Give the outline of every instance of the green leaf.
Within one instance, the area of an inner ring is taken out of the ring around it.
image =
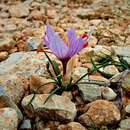
[[[109,63],[111,60],[111,59],[108,55],[108,57],[103,58],[98,62],[101,64]]]
[[[66,87],[66,91],[71,91],[72,89],[72,85],[73,87],[72,82],[72,76],[69,83]]]
[[[91,62],[93,65],[93,72],[96,72],[98,69],[93,59],[91,57]]]
[[[60,72],[59,66],[57,62],[53,60],[52,62],[54,67],[56,71],[56,76],[62,75],[61,74],[61,70]]]
[[[114,74],[106,73],[103,71],[98,70],[101,74],[102,75],[107,78],[111,78],[113,75]]]
[[[44,52],[44,53],[48,59],[49,63],[51,64],[55,74],[58,82],[57,82],[59,86],[62,86],[62,76],[60,71],[59,66],[54,60],[52,61],[49,57],[45,51]],[[52,73],[49,71],[49,72],[53,78],[53,76]],[[48,67],[48,66],[47,65],[47,67]]]
[[[121,64],[124,69],[130,69],[130,66],[126,60],[124,60],[122,56],[118,56],[119,59]]]
[[[53,75],[50,70],[49,67],[50,66],[49,61],[48,61],[46,66],[47,70],[50,75],[52,79],[54,79]]]
[[[52,61],[49,57],[45,51],[44,52],[44,53],[46,56],[48,60],[52,66],[52,67],[54,71],[55,75],[57,75],[57,73],[55,67],[55,66]]]

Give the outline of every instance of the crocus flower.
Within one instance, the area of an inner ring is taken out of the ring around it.
[[[46,28],[46,34],[44,38],[45,43],[48,48],[56,55],[58,59],[60,59],[63,65],[63,74],[67,73],[66,72],[66,66],[70,58],[76,54],[84,48],[84,45],[85,43],[82,37],[77,38],[76,35],[75,30],[73,29],[68,30],[67,35],[68,39],[68,43],[65,43],[59,36],[55,31],[54,33],[54,31],[50,25],[47,25]]]

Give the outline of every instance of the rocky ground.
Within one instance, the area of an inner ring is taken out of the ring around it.
[[[79,54],[74,57],[75,61],[70,67],[69,70],[74,82],[83,75],[92,69],[92,63],[90,58],[94,57],[96,64],[103,58],[111,57],[111,60],[117,61],[121,61],[121,58],[126,61],[129,66],[130,64],[130,0],[47,0],[24,0],[20,2],[19,0],[0,0],[0,130],[130,130],[130,70],[125,66],[123,69],[115,65],[110,65],[103,68],[99,71],[84,78],[83,81],[86,84],[79,84],[70,92],[66,91],[61,94],[63,95],[53,95],[44,105],[44,103],[50,92],[56,87],[53,83],[43,86],[43,84],[53,81],[49,76],[46,66],[48,60],[42,51],[37,53],[36,49],[40,50],[44,48],[43,38],[46,23],[50,23],[60,35],[65,37],[66,30],[71,27],[75,28],[78,35],[81,35],[90,31],[94,26],[95,30],[89,42],[89,46],[83,49]],[[49,54],[51,58],[56,60],[60,66],[60,63],[53,54]],[[95,46],[94,48],[90,46]]]

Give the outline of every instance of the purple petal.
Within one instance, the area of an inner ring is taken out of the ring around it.
[[[49,43],[53,41],[53,36],[54,38],[55,33],[51,26],[49,25],[47,25],[46,28],[46,34],[44,38],[45,43],[48,48],[49,48]]]
[[[47,35],[45,35],[45,37],[43,39],[45,43],[45,44],[49,49],[49,43]]]
[[[55,33],[53,29],[50,25],[47,25],[46,28],[46,35],[48,39],[48,41],[51,41],[49,42],[53,41],[53,37],[55,36]]]
[[[75,41],[77,42],[73,42],[70,47],[67,55],[70,59],[73,55],[74,55],[78,53],[82,48],[83,50],[84,42],[82,38],[79,38]]]
[[[74,42],[76,41],[76,34],[74,29],[70,29],[70,31],[69,29],[67,33],[68,37],[68,40],[70,45]]]
[[[46,28],[46,35],[44,39],[47,47],[60,59],[63,59],[66,55],[68,51],[68,47],[67,46],[59,36],[58,34],[54,32],[54,31],[50,25],[47,25]]]
[[[69,48],[67,46],[59,36],[57,33],[54,37],[53,43],[52,41],[50,44],[50,48],[55,55],[60,59],[64,59],[67,53]]]

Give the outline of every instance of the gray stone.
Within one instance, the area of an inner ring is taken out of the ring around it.
[[[92,84],[79,84],[78,87],[79,85],[79,90],[80,90],[83,96],[83,99],[86,101],[93,101],[97,99],[101,99],[101,90],[100,86]]]
[[[107,87],[102,87],[101,90],[102,95],[104,99],[109,100],[114,100],[115,99],[117,95],[111,88]]]
[[[130,104],[128,104],[125,108],[125,112],[129,114],[130,114]]]
[[[0,61],[1,61],[5,60],[8,56],[9,55],[7,51],[1,51],[0,54]]]
[[[21,76],[22,77],[18,76],[14,75],[16,74],[12,75],[14,74],[10,75],[12,74],[2,75],[0,73],[0,83],[4,88],[5,90],[13,101],[17,104],[19,104],[19,102],[24,94],[27,87],[27,78],[26,80]]]
[[[66,125],[59,125],[57,129],[60,130],[88,130],[86,128],[79,123],[77,122],[71,122]]]
[[[123,119],[125,120],[121,120],[120,125],[121,128],[124,129],[130,129],[130,119]]]
[[[8,93],[11,98],[16,104],[19,103],[19,102],[24,94],[25,93],[27,92],[28,86],[28,79],[34,74],[46,77],[48,74],[46,68],[46,64],[48,60],[45,56],[44,53],[30,52],[18,52],[10,55],[8,59],[0,63],[0,83],[5,89]],[[53,59],[54,59],[54,56],[51,55]]]
[[[72,72],[71,77],[72,75],[73,81],[76,81],[81,77],[88,72],[88,69],[84,67],[77,67],[73,69]],[[88,80],[88,76],[86,76],[80,81],[84,81],[83,82],[87,80]]]
[[[9,107],[15,109],[17,113],[19,122],[23,119],[23,116],[20,110],[17,106],[11,99],[7,93],[4,89],[4,87],[2,86],[0,86],[0,108],[5,107]]]
[[[112,49],[114,49],[116,55],[123,56],[123,57],[130,65],[130,47],[122,47],[112,46]]]
[[[119,73],[118,69],[113,65],[108,65],[110,66],[106,66],[103,70],[104,72],[109,74],[114,75]]]
[[[17,27],[15,24],[11,23],[7,23],[4,28],[6,30],[4,31],[11,32],[16,31]]]
[[[24,129],[22,130],[27,129],[31,129],[31,121],[28,119],[27,119],[23,121],[20,127],[21,130]]]
[[[124,129],[121,128],[118,128],[115,130],[129,130],[127,129],[122,128]]]
[[[130,48],[128,47],[124,47],[112,46],[112,50],[113,48],[117,56],[118,55],[125,57],[130,57]]]
[[[25,17],[29,15],[29,6],[27,4],[21,3],[19,4],[10,6],[9,11],[9,12],[12,17],[16,17],[20,18],[21,17]]]
[[[49,119],[57,121],[73,121],[76,115],[76,111],[77,112],[75,104],[72,102],[71,101],[68,97],[55,95],[52,95],[44,105],[44,103],[49,95],[50,94],[37,94],[36,93],[35,98],[34,95],[35,94],[30,94],[32,95],[29,95],[25,97],[24,98],[22,102],[22,105],[25,110],[25,111],[28,115],[29,116],[33,116],[33,112],[36,112],[37,114],[38,115],[42,117],[42,118]],[[31,103],[32,105],[28,105],[33,97],[35,99],[33,99]],[[32,107],[33,106],[33,109]]]
[[[127,37],[125,45],[130,45],[130,37],[128,33],[128,37]]]
[[[8,18],[9,17],[9,13],[7,12],[1,12],[0,17],[3,18]]]
[[[33,74],[37,74],[42,75],[43,73],[43,76],[45,72],[45,68],[46,62],[49,60],[45,57],[44,53],[30,52],[17,52],[12,54],[11,54],[7,60],[3,62],[0,63],[0,77],[1,75],[10,74],[10,75],[13,74],[13,75],[16,74],[20,76],[21,75],[27,77],[31,76]]]
[[[113,76],[110,80],[110,82],[117,83],[115,82],[123,81],[125,77],[129,74],[130,71],[128,70],[126,70],[122,72]]]
[[[18,122],[17,114],[15,110],[11,108],[5,107],[7,108],[1,108],[0,111],[0,130],[17,130]]]
[[[123,80],[122,81],[122,86],[128,94],[130,91],[130,70],[128,70]]]
[[[29,39],[27,41],[27,47],[28,51],[30,51],[38,49],[39,45],[42,43],[41,39],[34,37],[29,37]]]
[[[10,38],[0,38],[0,51],[7,51],[11,49],[11,47],[12,49],[14,45],[14,41]]]

